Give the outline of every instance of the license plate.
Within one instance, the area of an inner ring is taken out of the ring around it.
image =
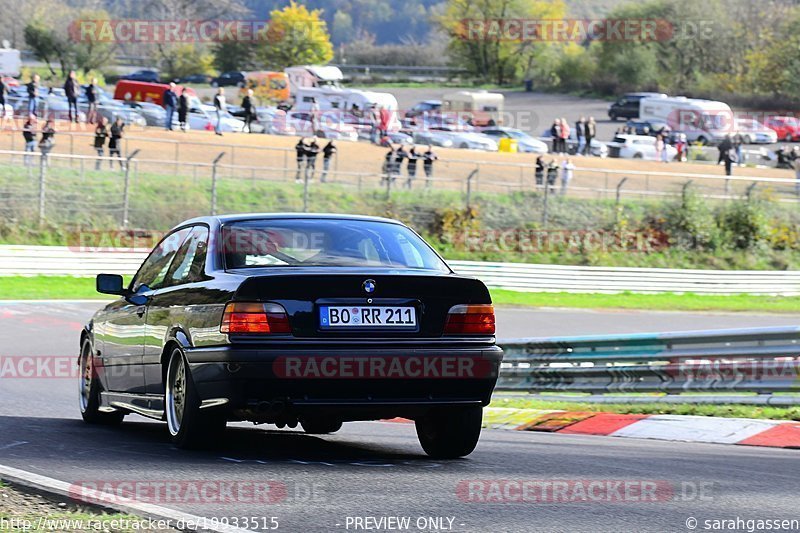
[[[320,324],[322,328],[355,327],[416,327],[417,323],[416,316],[416,311],[415,307],[401,306],[320,306]]]

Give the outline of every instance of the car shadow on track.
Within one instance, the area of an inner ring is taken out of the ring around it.
[[[409,448],[418,446],[415,440],[399,445],[374,442],[388,438],[385,433],[375,435],[369,430],[348,435],[347,423],[340,434],[321,436],[304,434],[301,430],[274,430],[251,427],[229,426],[219,442],[208,442],[203,450],[179,450],[171,444],[164,423],[134,420],[123,422],[120,426],[108,427],[87,424],[79,420],[54,418],[28,418],[0,416],[0,454],[0,463],[5,457],[37,456],[69,450],[86,458],[117,457],[126,454],[168,457],[170,461],[197,463],[224,460],[235,463],[250,461],[270,463],[290,462],[329,464],[350,463],[404,463],[429,461],[420,448],[409,453]]]

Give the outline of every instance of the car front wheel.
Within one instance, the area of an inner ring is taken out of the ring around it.
[[[169,431],[173,444],[179,448],[202,448],[214,444],[218,436],[224,431],[226,424],[226,418],[223,412],[212,409],[208,411],[200,410],[201,402],[196,391],[183,353],[180,348],[176,348],[172,351],[169,361],[166,378],[165,403],[166,418]]]
[[[480,436],[482,417],[482,410],[479,406],[468,408],[457,408],[438,410],[416,420],[416,429],[419,441],[426,453],[433,458],[444,459],[454,459],[469,455],[475,448]]]
[[[312,434],[327,434],[334,433],[342,428],[342,421],[335,419],[313,418],[309,418],[307,419],[301,419],[300,423],[305,433]]]

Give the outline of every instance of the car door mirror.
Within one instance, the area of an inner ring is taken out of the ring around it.
[[[123,279],[121,275],[115,274],[98,274],[96,278],[96,291],[103,294],[108,294],[124,296],[128,293],[127,289],[123,286]]]

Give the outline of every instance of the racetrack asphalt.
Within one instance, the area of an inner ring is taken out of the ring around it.
[[[250,503],[245,496],[229,503],[196,500],[179,495],[153,503],[208,517],[277,517],[280,531],[355,531],[353,517],[411,517],[410,531],[434,531],[431,527],[416,529],[417,518],[452,518],[451,531],[479,532],[488,531],[689,531],[687,519],[698,519],[696,530],[704,530],[704,520],[799,520],[797,485],[800,474],[800,451],[496,430],[485,430],[477,450],[466,459],[446,462],[427,459],[419,446],[412,424],[377,422],[350,423],[334,436],[310,436],[294,430],[235,423],[225,435],[225,441],[217,451],[183,452],[170,446],[164,425],[131,415],[120,428],[91,427],[81,423],[77,406],[77,381],[72,378],[0,378],[0,463],[72,483],[183,481],[187,487],[199,482],[241,483],[273,481],[286,492],[279,503]],[[783,315],[697,314],[500,309],[498,315],[500,337],[539,336],[798,324],[799,317]],[[80,326],[101,303],[0,303],[0,355],[76,355]],[[549,481],[567,480],[577,487],[583,480],[649,482],[668,488],[655,502],[627,501],[491,503],[466,502],[458,489],[471,480]]]

